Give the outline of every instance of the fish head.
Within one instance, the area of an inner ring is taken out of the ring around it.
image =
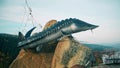
[[[88,30],[92,30],[98,27],[97,25],[90,24],[83,21],[77,19],[73,19],[72,22],[74,23],[71,24],[71,28],[73,33],[84,31]]]

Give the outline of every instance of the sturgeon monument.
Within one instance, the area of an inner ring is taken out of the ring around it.
[[[27,49],[35,49],[36,52],[40,52],[42,47],[45,46],[47,46],[49,42],[53,42],[51,41],[57,42],[61,39],[67,36],[70,36],[71,34],[79,32],[88,30],[92,30],[98,27],[97,25],[93,25],[85,22],[81,20],[74,18],[70,18],[68,19],[64,19],[66,20],[59,21],[50,27],[43,31],[38,33],[39,34],[37,34],[30,36],[32,31],[36,28],[34,27],[27,32],[25,36],[24,37],[21,32],[19,32],[19,36],[20,36],[22,35],[22,40],[18,43],[18,47],[20,48]]]

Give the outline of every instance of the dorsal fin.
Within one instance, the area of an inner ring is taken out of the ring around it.
[[[19,41],[23,41],[25,39],[24,35],[20,32],[19,31],[18,36]]]
[[[34,27],[28,31],[25,36],[25,38],[31,37],[30,36],[32,32],[36,27]]]

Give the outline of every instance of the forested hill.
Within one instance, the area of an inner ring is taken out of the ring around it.
[[[0,68],[8,68],[12,61],[16,58],[18,54],[20,49],[17,48],[18,40],[18,39],[17,35],[6,34],[0,33],[0,60],[1,58],[0,63]]]
[[[118,49],[112,46],[107,46],[99,44],[89,44],[83,43],[84,45],[90,48],[94,51],[103,51],[107,49],[108,49],[111,50],[109,49],[114,50],[118,50]]]
[[[17,35],[5,34],[1,33],[0,36],[0,51],[10,56],[15,57],[16,57],[19,51],[19,49],[17,47],[18,39]]]

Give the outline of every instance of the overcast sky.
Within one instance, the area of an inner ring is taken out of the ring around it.
[[[70,18],[77,18],[81,20],[85,21],[92,24],[99,25],[100,27],[93,30],[93,34],[91,31],[86,31],[74,34],[73,36],[80,41],[83,41],[91,43],[120,43],[120,5],[120,0],[28,0],[28,3],[29,5],[32,9],[32,13],[34,17],[34,26],[36,26],[39,28],[35,31],[39,31],[41,30],[39,26],[41,24],[43,27],[49,20],[53,19],[58,20],[58,21],[63,19]],[[30,17],[28,15],[28,11],[26,7],[25,0],[0,0],[0,33],[5,33],[16,34],[19,32],[17,31],[22,31],[24,33],[28,30],[33,27]]]

